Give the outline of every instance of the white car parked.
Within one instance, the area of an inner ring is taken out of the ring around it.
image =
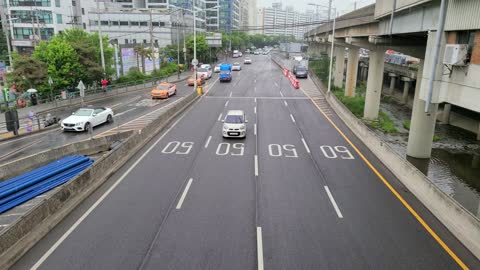
[[[80,108],[70,116],[63,120],[61,124],[61,129],[64,131],[87,131],[93,127],[105,123],[109,123],[113,122],[113,113],[112,109],[103,107],[99,107],[97,108]]]
[[[227,112],[226,117],[222,120],[223,124],[222,131],[222,136],[226,138],[231,137],[245,138],[247,133],[247,128],[246,123],[249,123],[243,110],[231,110]]]

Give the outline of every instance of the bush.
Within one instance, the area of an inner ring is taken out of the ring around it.
[[[433,137],[433,142],[437,142],[443,139],[441,136],[435,134]]]
[[[130,68],[127,74],[118,78],[116,82],[117,83],[124,83],[128,82],[144,80],[152,78],[150,77],[152,76],[142,73],[137,67],[134,67]]]
[[[153,73],[152,71],[152,76],[156,78],[164,78],[169,76],[178,72],[178,68],[177,64],[173,63],[165,63],[167,64],[163,64],[160,69],[156,70]]]
[[[384,132],[392,134],[396,134],[398,132],[396,128],[395,124],[391,119],[387,113],[381,111],[380,110],[378,119],[375,121],[366,121],[367,124],[374,128],[382,130]]]
[[[408,130],[410,130],[411,121],[409,120],[405,120],[403,123],[403,127]]]
[[[361,96],[348,97],[344,95],[344,89],[335,87],[333,90],[334,95],[358,118],[362,118],[365,104],[365,98]]]

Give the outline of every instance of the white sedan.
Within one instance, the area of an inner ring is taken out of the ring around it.
[[[103,107],[96,108],[80,108],[70,116],[63,120],[61,124],[61,129],[64,131],[87,131],[92,128],[98,125],[105,123],[109,123],[113,122],[113,113],[112,109]]]
[[[232,71],[240,71],[241,69],[240,63],[236,62],[237,63],[233,63],[232,67]]]

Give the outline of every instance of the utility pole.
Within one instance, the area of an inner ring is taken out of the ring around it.
[[[187,58],[186,42],[185,33],[185,29],[186,23],[185,25],[184,11],[182,11],[182,20],[183,24],[182,26],[183,42],[183,46],[184,60],[184,64],[187,68],[188,67]]]
[[[98,29],[99,41],[100,45],[101,61],[103,72],[104,76],[106,76],[105,60],[104,55],[103,45],[103,41],[101,29],[100,10],[99,1],[101,0],[96,0],[97,4],[97,15],[98,25],[97,23]]]
[[[329,71],[328,88],[327,92],[330,93],[331,91],[332,72],[333,60],[334,49],[335,35],[336,20],[336,16],[334,13],[332,32],[332,36],[331,47],[330,56]],[[340,61],[338,58],[337,61]],[[336,9],[335,12],[336,14]]]
[[[177,11],[176,18],[176,23],[177,29],[176,33],[177,37],[177,67],[178,79],[180,79],[180,51],[179,34],[180,29],[179,26],[179,18],[178,13]]]
[[[156,61],[155,56],[154,44],[153,37],[153,26],[152,13],[152,9],[149,10],[150,20],[150,48],[152,55],[153,70],[156,70],[155,61]]]
[[[2,23],[2,29],[4,32],[6,39],[8,55],[9,62],[9,66],[12,66],[12,50],[10,42],[10,38],[9,34],[8,25],[12,19],[7,19],[7,16],[6,11],[4,7],[4,5],[0,5],[0,16]]]
[[[357,8],[357,1],[354,1],[354,10],[358,9]]]

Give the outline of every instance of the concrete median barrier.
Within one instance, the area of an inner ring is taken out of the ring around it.
[[[174,118],[183,111],[199,97],[193,92],[176,102],[163,107],[164,113],[140,131],[131,133],[115,147],[96,160],[91,167],[70,181],[55,190],[40,203],[31,209],[24,215],[0,233],[0,269],[6,269],[12,265],[77,206],[100,186],[114,173],[121,167],[138,151],[144,146]],[[72,153],[87,154],[104,149],[108,150],[107,145],[114,137],[109,136],[88,142],[79,142],[75,147],[67,146],[51,150],[52,157],[48,157],[48,151],[25,158],[31,163],[29,167],[33,168],[63,154],[67,155]],[[3,175],[11,175],[14,169],[19,169],[17,164],[5,164],[11,168],[4,170]],[[100,148],[96,150],[90,149],[95,144]]]

